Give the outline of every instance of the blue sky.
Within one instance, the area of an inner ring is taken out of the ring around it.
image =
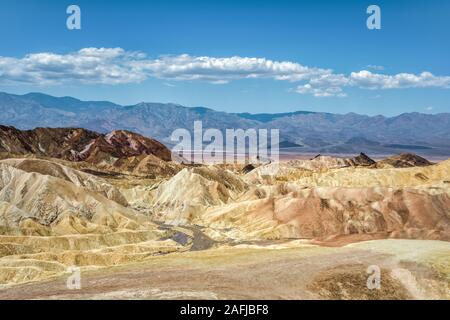
[[[0,90],[15,93],[38,91],[60,96],[68,95],[88,100],[109,100],[123,104],[142,102],[173,102],[189,106],[204,106],[231,112],[282,112],[299,110],[392,115],[414,111],[428,113],[450,112],[450,1],[411,1],[210,1],[81,1],[18,1],[2,0],[0,14]],[[66,9],[71,3],[81,7],[82,30],[67,30],[66,25]],[[375,3],[381,7],[381,30],[369,30],[366,26],[366,7]]]

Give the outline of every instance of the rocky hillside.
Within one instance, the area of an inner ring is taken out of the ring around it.
[[[376,166],[379,168],[388,167],[393,167],[400,168],[420,166],[428,166],[433,164],[426,159],[415,154],[407,153],[402,153],[402,154],[389,157],[377,162]]]
[[[74,161],[84,161],[92,163],[107,162],[112,162],[118,159],[146,155],[152,155],[162,160],[169,161],[171,158],[171,152],[162,144],[157,141],[138,134],[123,130],[113,131],[107,134],[102,134],[88,130],[79,128],[38,128],[31,130],[22,131],[12,127],[0,126],[0,152],[5,152],[13,154],[31,154]]]
[[[335,166],[338,160],[327,159],[318,166],[316,159],[303,161],[302,166],[293,167],[286,163],[278,167],[273,164],[264,165],[240,177],[228,171],[223,172],[220,179],[216,178],[221,171],[216,167],[208,167],[201,170],[185,169],[153,191],[152,203],[156,209],[155,218],[169,224],[193,224],[202,226],[209,236],[218,240],[228,239],[243,240],[302,238],[323,239],[333,236],[359,236],[368,239],[382,237],[450,240],[450,218],[448,209],[450,205],[448,177],[450,173],[450,162],[446,161],[437,165],[422,167],[377,169],[372,166]]]

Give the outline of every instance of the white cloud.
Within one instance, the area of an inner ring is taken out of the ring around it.
[[[330,96],[345,97],[346,95],[341,88],[348,85],[349,81],[344,75],[340,74],[324,74],[312,78],[308,83],[301,86],[298,86],[296,92],[303,94],[307,94],[308,93],[312,94],[316,97],[332,97]]]
[[[64,54],[59,54],[46,52],[28,54],[22,58],[8,57],[0,57],[0,83],[26,83],[38,85],[54,85],[72,83],[95,84],[111,84],[138,83],[152,77],[170,81],[204,81],[215,84],[222,84],[241,79],[269,79],[299,83],[295,91],[301,94],[311,94],[317,97],[346,97],[345,87],[354,87],[374,90],[425,87],[450,88],[450,76],[436,76],[427,71],[419,74],[401,73],[392,75],[376,73],[366,70],[352,72],[348,75],[335,73],[330,69],[310,67],[289,61],[276,61],[264,58],[246,57],[217,57],[182,55],[169,55],[156,58],[150,58],[144,53],[140,52],[126,51],[121,48],[85,48],[75,52]],[[373,69],[381,70],[381,66],[369,66]]]
[[[85,83],[107,83],[111,84],[139,82],[151,77],[169,80],[199,80],[219,84],[226,83],[233,80],[251,78],[269,78],[294,82],[298,81],[307,80],[319,75],[331,73],[331,70],[311,68],[287,61],[275,61],[263,58],[237,57],[239,56],[221,58],[202,56],[204,57],[194,57],[186,54],[175,56],[164,56],[154,59],[148,59],[144,53],[138,52],[128,52],[120,48],[85,48],[75,52],[63,55],[51,53],[41,53],[29,54],[22,58],[0,57],[0,81],[11,81],[41,84],[53,84],[62,82],[77,81]]]
[[[357,72],[353,72],[348,76],[337,74],[313,78],[305,85],[299,86],[296,91],[300,93],[311,93],[318,97],[325,96],[336,96],[341,97],[346,95],[342,93],[344,87],[354,87],[373,90],[392,89],[415,88],[435,87],[444,88],[450,88],[450,76],[436,76],[428,72],[423,72],[418,75],[407,73],[401,73],[393,75],[379,74],[364,70]]]
[[[306,67],[296,63],[285,61],[280,62],[261,58],[237,57],[239,56],[220,58],[203,56],[201,57],[194,57],[186,54],[175,56],[164,56],[154,60],[149,60],[143,63],[137,62],[142,68],[158,78],[178,80],[201,80],[216,83],[226,83],[233,80],[251,78],[272,78],[277,80],[296,81],[307,80],[312,77],[332,72],[328,70]]]
[[[21,82],[42,85],[52,85],[73,82],[109,84],[115,84],[135,82],[139,82],[144,80],[148,77],[141,69],[133,67],[132,62],[143,58],[142,53],[131,52],[127,52],[120,48],[86,48],[73,53],[63,55],[51,53],[37,53],[29,54],[20,59],[9,57],[0,57],[0,82]]]
[[[363,70],[358,72],[352,72],[350,76],[350,81],[353,86],[370,89],[394,89],[403,88],[426,87],[439,87],[450,88],[450,77],[439,77],[435,76],[429,72],[423,72],[418,75],[406,73],[401,73],[393,75],[376,74],[366,70]]]
[[[315,96],[316,97],[330,97],[334,96],[339,97],[345,97],[346,95],[340,87],[324,87],[322,88],[318,87],[314,87],[310,84],[309,83],[302,86],[297,87],[296,91],[297,93],[306,94],[311,94]]]

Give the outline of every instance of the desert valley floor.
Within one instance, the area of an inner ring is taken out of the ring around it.
[[[450,159],[433,163],[414,154],[402,154],[375,161],[364,154],[345,158],[318,156],[311,159],[292,159],[277,163],[242,165],[195,165],[170,161],[170,151],[157,141],[126,131],[114,131],[105,135],[82,129],[39,129],[24,131],[0,125],[0,298],[9,299],[450,299]],[[381,288],[374,290],[367,289],[367,268],[377,265],[381,271]],[[72,266],[81,267],[81,290],[69,290],[65,284]]]

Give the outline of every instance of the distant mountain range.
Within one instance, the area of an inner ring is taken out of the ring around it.
[[[169,137],[176,128],[192,129],[195,120],[203,120],[203,129],[212,128],[223,130],[229,128],[240,129],[255,128],[280,129],[280,145],[285,151],[302,152],[335,153],[355,153],[364,152],[374,154],[390,154],[411,151],[424,155],[450,156],[450,113],[443,113],[434,115],[417,113],[406,113],[393,117],[359,115],[355,113],[338,114],[304,111],[274,114],[226,113],[202,107],[185,107],[177,104],[141,103],[130,106],[122,106],[106,101],[83,101],[70,97],[55,97],[39,93],[31,93],[23,95],[0,93],[0,124],[14,126],[20,129],[32,129],[38,127],[80,127],[104,133],[116,130],[129,130],[158,140],[169,146],[173,144]]]

